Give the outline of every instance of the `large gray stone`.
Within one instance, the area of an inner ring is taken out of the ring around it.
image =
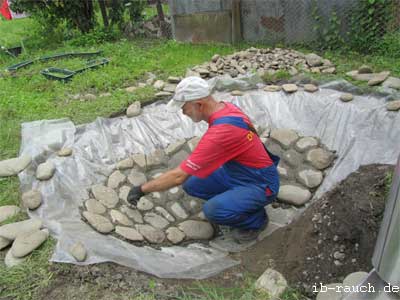
[[[146,156],[143,154],[136,154],[132,156],[132,160],[133,160],[135,165],[136,165],[141,169],[143,170],[146,169]]]
[[[167,158],[164,151],[160,149],[158,149],[151,153],[151,154],[146,156],[146,164],[148,169],[154,168],[155,167],[159,167],[165,164],[167,164]]]
[[[5,206],[1,206],[0,209],[0,223],[16,215],[20,212],[20,208],[18,206],[12,205],[7,205]]]
[[[128,227],[120,226],[116,226],[115,232],[119,235],[123,237],[128,240],[133,241],[143,241],[144,239],[143,235],[139,233],[136,229]]]
[[[134,169],[133,169],[128,176],[128,181],[134,186],[139,186],[143,184],[147,181],[146,175],[145,174]]]
[[[323,58],[313,53],[309,53],[311,54],[307,54],[305,57],[307,64],[311,67],[315,67],[322,66],[323,64]]]
[[[391,88],[395,89],[400,90],[400,78],[392,77],[388,77],[382,84],[383,87]]]
[[[377,74],[372,78],[368,81],[368,85],[371,86],[379,85],[380,84],[386,80],[390,74],[390,72],[388,71],[384,71],[382,72]]]
[[[189,153],[184,150],[180,150],[171,157],[168,162],[168,168],[173,169],[171,168],[175,168],[180,165],[181,162],[186,159],[189,155]]]
[[[358,70],[358,73],[361,74],[366,74],[373,73],[373,72],[372,68],[366,65],[362,65]]]
[[[142,196],[144,197],[141,197],[137,204],[137,209],[141,211],[146,211],[151,210],[154,206],[153,202],[149,199],[148,200],[147,196]]]
[[[91,189],[93,194],[95,198],[108,208],[114,208],[117,204],[119,200],[117,193],[111,188],[99,184],[98,185],[94,185]]]
[[[187,144],[190,151],[193,151],[195,149],[201,138],[202,137],[194,137],[188,141]]]
[[[138,101],[137,101],[133,103],[127,108],[126,114],[128,118],[133,117],[140,115],[141,111],[141,103]]]
[[[76,242],[70,247],[69,252],[75,259],[76,261],[81,262],[86,260],[87,255],[87,251],[84,245],[80,242]]]
[[[391,101],[386,104],[386,109],[389,111],[396,111],[400,110],[400,100],[394,100],[396,101]]]
[[[6,160],[0,161],[0,177],[4,177],[16,175],[26,168],[30,164],[32,160],[30,156],[26,155],[23,155],[19,157]]]
[[[174,201],[178,200],[182,198],[184,194],[183,190],[179,187],[172,187],[174,188],[170,188],[167,192],[167,196],[169,200]]]
[[[298,89],[297,85],[295,84],[284,84],[283,83],[282,88],[286,93],[293,93],[297,91]]]
[[[293,143],[298,140],[298,135],[294,130],[288,129],[272,129],[271,132],[270,137],[279,143],[283,148],[288,149],[292,143]]]
[[[319,144],[317,139],[313,137],[302,137],[296,142],[295,147],[297,151],[302,152],[303,152],[313,147],[315,147]]]
[[[165,236],[164,232],[149,225],[137,225],[135,226],[139,233],[143,235],[145,239],[151,243],[161,243],[165,240]]]
[[[123,203],[127,203],[127,197],[129,193],[131,188],[129,186],[125,185],[123,186],[119,189],[119,198],[123,201],[125,202]]]
[[[73,151],[71,148],[65,147],[61,149],[57,152],[58,157],[59,156],[62,157],[66,157],[72,155]]]
[[[143,218],[141,214],[138,210],[129,208],[128,206],[124,205],[122,205],[120,209],[122,213],[126,214],[126,215],[136,223],[143,223]]]
[[[175,93],[176,85],[177,84],[172,84],[169,83],[165,84],[165,85],[163,89],[164,92]]]
[[[115,171],[109,176],[107,186],[113,189],[115,189],[122,185],[126,180],[126,176],[118,170],[116,171]]]
[[[169,146],[165,149],[165,153],[169,156],[176,153],[177,152],[185,145],[186,141],[185,138],[174,143],[167,145]]]
[[[116,167],[118,170],[122,170],[129,169],[133,167],[134,163],[132,159],[133,158],[129,158],[122,160],[117,163],[116,166]]]
[[[304,89],[307,93],[308,92],[312,93],[318,91],[318,87],[313,84],[306,84],[304,85]]]
[[[17,236],[11,248],[12,254],[14,257],[19,258],[23,257],[29,254],[34,250],[40,246],[48,237],[48,232],[39,230],[29,232],[25,232]]]
[[[25,207],[33,210],[34,209],[38,208],[42,202],[42,194],[37,190],[31,190],[27,192],[22,194],[22,202],[24,206]]]
[[[113,223],[116,224],[126,226],[133,226],[134,224],[126,215],[119,211],[114,209],[113,208],[110,212],[110,216]]]
[[[158,80],[154,82],[153,87],[157,90],[162,90],[164,88],[165,84],[166,83],[162,80]]]
[[[88,211],[95,214],[103,214],[107,211],[106,210],[105,206],[95,199],[91,198],[92,199],[88,199],[85,203],[85,206],[87,210]]]
[[[159,229],[163,229],[167,227],[169,225],[169,221],[168,221],[161,216],[155,213],[149,212],[151,213],[146,213],[144,216],[144,221],[154,227]]]
[[[278,195],[278,199],[286,203],[291,204],[298,206],[304,205],[306,202],[310,200],[311,196],[311,194],[309,190],[297,186],[291,185],[282,185],[280,188]]]
[[[201,239],[207,240],[212,238],[214,234],[214,230],[210,223],[201,221],[189,220],[188,220],[181,223],[177,226],[181,231],[185,233],[186,237],[189,239],[198,239],[203,240]]]
[[[29,219],[22,221],[8,224],[1,226],[0,227],[0,237],[2,237],[9,240],[14,240],[17,236],[26,232],[34,231],[40,229],[42,225],[42,221],[39,219]]]
[[[257,280],[255,284],[255,288],[262,291],[266,292],[269,296],[271,300],[278,300],[289,285],[283,275],[277,271],[270,268],[268,268]]]
[[[354,80],[363,81],[368,81],[375,77],[377,75],[376,73],[360,74],[356,69],[355,71],[351,71],[346,73],[346,75],[354,79]]]
[[[23,263],[28,257],[17,258],[12,255],[12,253],[11,249],[9,249],[5,257],[4,262],[7,267],[7,268],[11,268],[19,265]]]
[[[295,168],[299,167],[302,163],[303,162],[303,158],[301,154],[296,151],[292,149],[288,149],[290,150],[285,151],[282,158],[283,158],[288,165],[294,168]]]
[[[174,216],[180,219],[185,219],[189,217],[189,215],[185,210],[180,203],[176,202],[170,205],[170,209]]]
[[[165,218],[167,220],[170,222],[175,222],[175,218],[164,208],[159,206],[155,208],[155,211]]]
[[[344,93],[340,95],[340,100],[344,102],[348,102],[353,100],[354,98],[352,94],[350,93]]]
[[[1,250],[8,246],[12,243],[12,240],[9,240],[2,237],[0,237],[0,250]]]
[[[54,163],[50,161],[48,161],[39,165],[38,166],[36,172],[36,178],[39,180],[48,180],[53,176],[56,169]]]
[[[333,158],[333,154],[326,150],[321,148],[316,148],[318,149],[313,149],[307,152],[307,161],[309,161],[313,167],[318,168],[316,169],[322,170],[330,166],[332,162]]]
[[[320,185],[323,179],[323,173],[320,171],[315,170],[311,169],[305,169],[300,171],[299,170],[298,175],[299,181],[307,187],[310,188],[314,188]]]
[[[361,272],[355,272],[350,274],[346,276],[343,282],[343,286],[345,287],[349,287],[352,289],[360,284],[364,282],[364,281],[368,276],[368,274],[369,273],[360,271]]]
[[[83,217],[88,221],[91,226],[95,228],[98,232],[103,233],[108,233],[114,230],[114,225],[105,217],[85,211],[83,213]]]
[[[282,88],[281,86],[275,85],[266,85],[268,86],[264,87],[264,91],[271,92],[277,92],[281,90]]]
[[[171,243],[176,244],[177,244],[184,240],[185,236],[185,233],[180,230],[176,227],[171,227],[166,230],[167,238]]]

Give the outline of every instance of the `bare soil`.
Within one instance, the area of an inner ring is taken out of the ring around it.
[[[278,230],[249,250],[232,256],[241,260],[242,264],[201,282],[221,287],[237,287],[243,285],[244,278],[249,276],[257,278],[270,266],[282,273],[288,281],[290,286],[301,290],[304,295],[313,298],[312,285],[320,282],[325,283],[341,282],[348,273],[359,271],[368,271],[372,268],[371,259],[384,210],[386,191],[386,178],[388,172],[393,172],[393,165],[368,165],[351,174],[321,199],[308,208],[300,218],[289,226]],[[68,266],[56,264],[52,265],[53,279],[48,287],[40,292],[39,299],[126,299],[145,294],[150,294],[156,299],[176,299],[184,287],[193,284],[193,280],[169,280],[161,279],[112,263],[105,263],[91,266]]]

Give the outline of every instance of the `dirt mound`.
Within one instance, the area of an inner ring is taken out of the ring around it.
[[[383,216],[385,201],[387,172],[393,172],[393,166],[385,165],[368,165],[351,174],[321,199],[312,205],[301,218],[287,227],[277,231],[254,248],[245,253],[241,253],[240,257],[246,269],[253,273],[260,274],[269,266],[281,272],[287,279],[292,287],[298,287],[305,295],[312,296],[312,286],[321,282],[325,283],[341,282],[348,273],[362,270],[367,272],[372,268],[371,260],[381,220]]]

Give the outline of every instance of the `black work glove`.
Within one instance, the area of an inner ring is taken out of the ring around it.
[[[136,207],[137,203],[141,197],[145,195],[146,194],[142,191],[141,186],[135,186],[133,187],[132,187],[128,194],[127,198],[127,202],[131,205]]]

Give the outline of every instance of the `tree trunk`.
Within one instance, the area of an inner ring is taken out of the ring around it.
[[[107,13],[105,2],[105,0],[98,0],[102,16],[103,22],[105,28],[108,28],[109,24]]]
[[[162,5],[160,0],[156,0],[156,4],[158,15],[159,23],[161,26],[161,23],[165,21],[164,16]]]

